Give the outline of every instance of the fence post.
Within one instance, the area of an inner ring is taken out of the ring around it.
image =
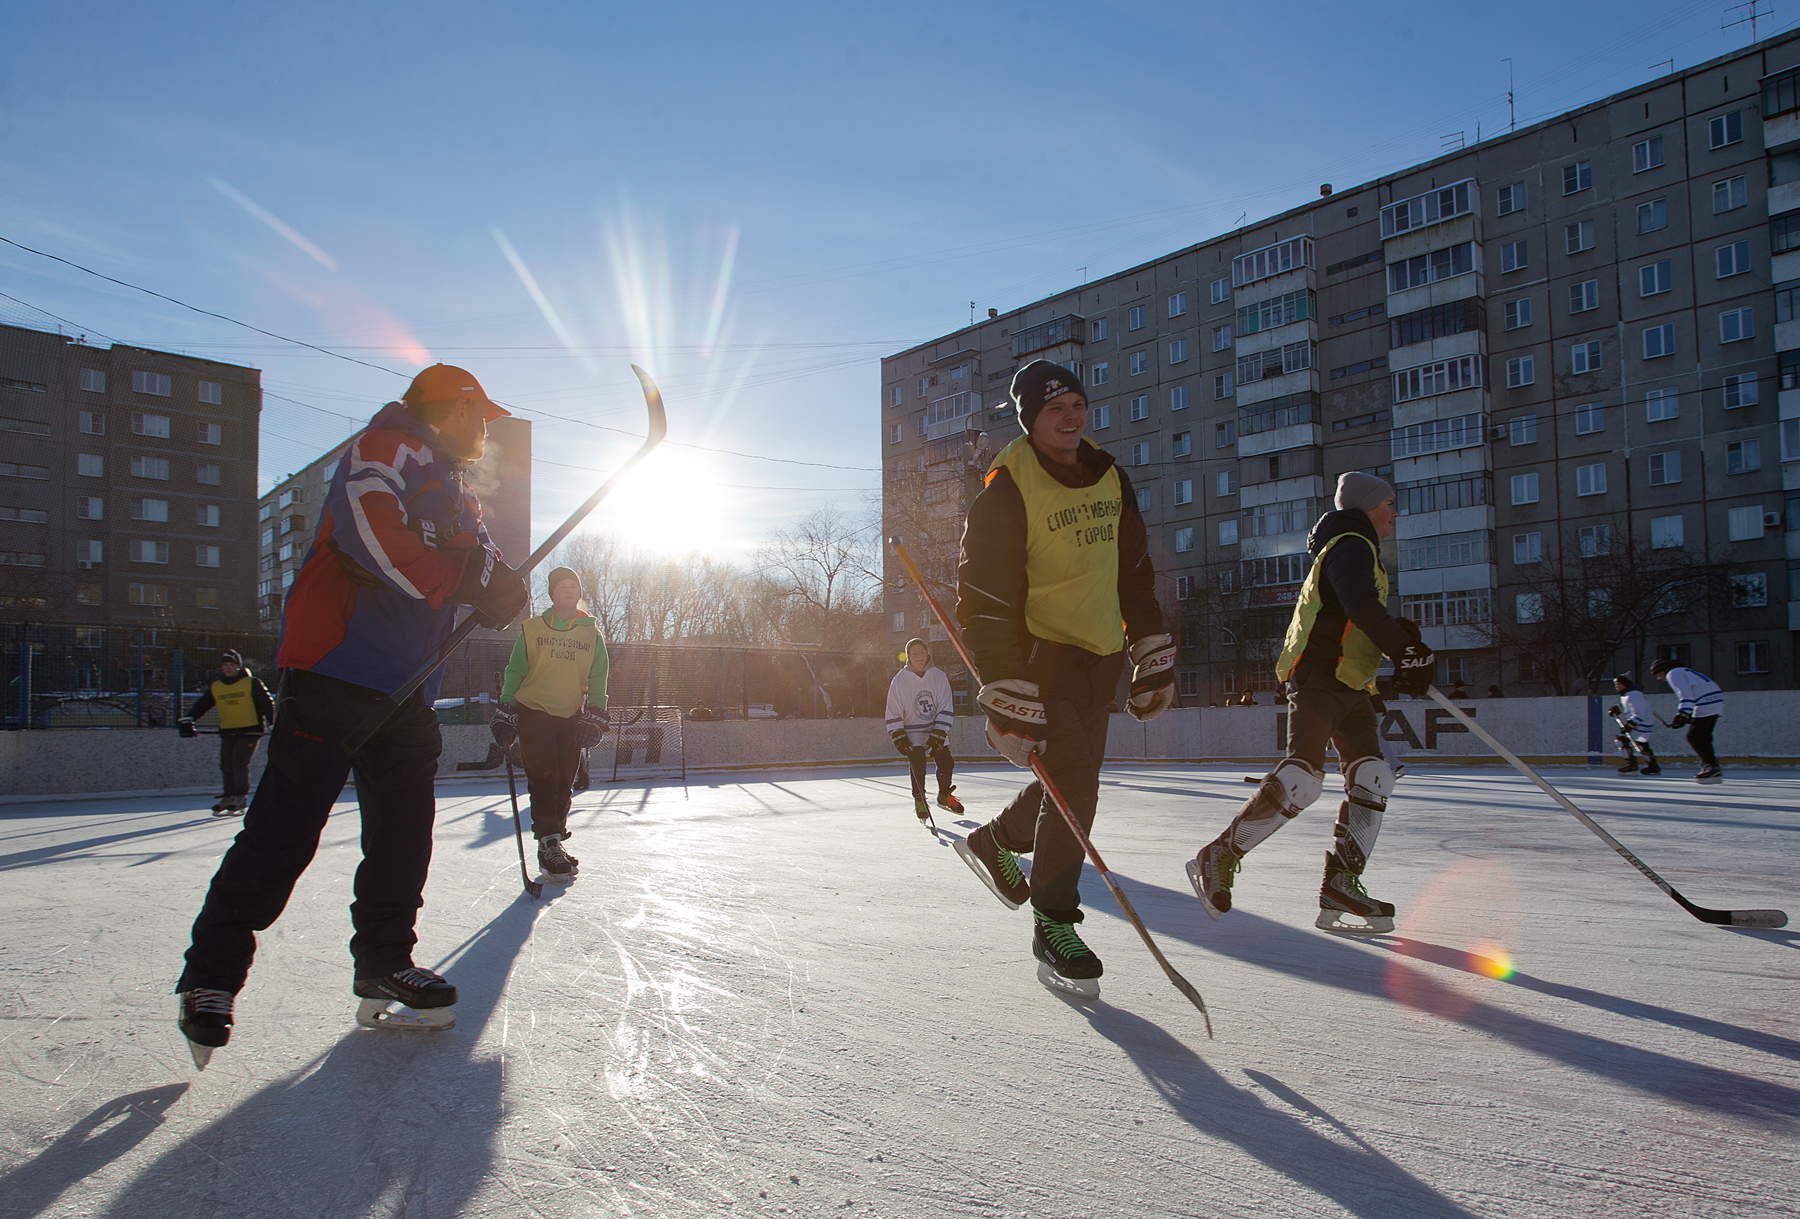
[[[136,668],[136,695],[135,706],[136,726],[141,728],[143,723],[144,670],[143,663],[143,631],[141,627],[137,628],[136,642],[137,663]]]
[[[27,729],[31,727],[30,719],[31,701],[30,695],[32,681],[31,648],[28,634],[21,628],[20,658],[19,662],[18,681],[20,693],[19,710],[20,729]]]
[[[172,652],[173,684],[173,695],[170,719],[171,723],[182,717],[185,695],[184,649],[177,647]]]

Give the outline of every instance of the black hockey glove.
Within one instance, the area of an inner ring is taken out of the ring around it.
[[[177,720],[177,725],[179,736],[184,739],[196,738],[198,734],[195,726],[195,721],[189,717],[183,717]]]
[[[905,731],[897,731],[891,734],[892,741],[896,748],[899,755],[910,760],[912,748],[912,744],[908,735]]]
[[[928,734],[928,739],[926,745],[927,752],[934,754],[945,748],[947,741],[947,734],[940,728],[933,728]]]
[[[602,740],[607,720],[604,711],[584,706],[579,716],[575,731],[575,740],[578,748],[585,750],[596,748]]]
[[[1668,726],[1672,729],[1680,729],[1692,722],[1692,718],[1686,711],[1676,713],[1678,714],[1670,721]]]
[[[1620,705],[1615,705],[1607,709],[1607,715],[1617,718],[1621,715],[1622,709]]]
[[[1422,642],[1422,636],[1417,624],[1404,617],[1395,620],[1412,639],[1394,659],[1395,669],[1392,684],[1395,692],[1413,697],[1423,697],[1431,685],[1435,659],[1433,651]]]
[[[490,724],[490,732],[495,742],[504,750],[510,748],[518,738],[518,718],[516,706],[506,703],[499,703]]]
[[[456,603],[471,606],[480,625],[492,629],[503,629],[515,621],[530,599],[523,579],[502,561],[497,550],[491,547],[470,550],[461,579],[451,599]]]

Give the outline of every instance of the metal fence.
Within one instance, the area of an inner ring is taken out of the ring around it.
[[[0,676],[5,692],[0,728],[165,727],[173,723],[216,674],[221,651],[231,647],[273,688],[277,637],[271,634],[14,622],[0,624]],[[899,663],[887,655],[790,648],[776,649],[626,643],[610,645],[609,698],[614,705],[675,706],[707,718],[824,718],[884,715],[887,687]],[[513,645],[511,637],[470,638],[446,661],[440,699],[460,700],[444,719],[485,719],[482,695],[494,698]]]

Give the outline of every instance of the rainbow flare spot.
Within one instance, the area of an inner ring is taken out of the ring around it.
[[[1469,955],[1469,967],[1475,972],[1487,977],[1502,980],[1510,979],[1515,974],[1515,964],[1509,952],[1498,944],[1484,943],[1478,945]]]

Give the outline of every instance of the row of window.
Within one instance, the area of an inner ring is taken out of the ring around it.
[[[172,380],[168,374],[134,370],[131,375],[133,392],[155,396],[172,397]],[[104,370],[82,368],[79,373],[79,387],[84,392],[106,393],[107,375]],[[200,380],[197,389],[197,400],[206,404],[221,405],[223,400],[222,383]]]
[[[130,426],[134,436],[167,439],[172,435],[172,420],[168,416],[143,412],[132,412]],[[92,435],[106,435],[106,412],[83,410],[78,413],[78,426],[81,433]],[[223,444],[223,425],[215,422],[198,421],[196,425],[196,438],[198,443],[217,446]]]
[[[1168,364],[1175,365],[1185,362],[1189,356],[1187,340],[1182,337],[1170,341],[1167,346]],[[1137,350],[1128,356],[1129,375],[1136,376],[1143,375],[1149,371],[1149,352]],[[1090,367],[1090,385],[1097,386],[1108,384],[1111,378],[1110,362],[1094,362]]]
[[[166,541],[150,539],[128,539],[127,544],[127,556],[131,562],[166,565],[170,562],[170,544]],[[85,570],[104,563],[104,541],[96,539],[85,539],[76,541],[77,566]],[[195,548],[195,564],[207,568],[220,568],[222,548],[215,544],[198,544]]]
[[[132,497],[127,501],[129,519],[136,521],[165,522],[170,520],[170,501],[148,497]],[[105,520],[106,500],[99,496],[78,496],[76,502],[76,515],[78,519],[96,521]],[[197,526],[215,528],[221,526],[222,510],[220,505],[203,503],[195,505],[195,522]]]
[[[134,477],[167,482],[171,477],[171,461],[167,458],[148,456],[132,456],[129,460],[130,473]],[[84,477],[105,478],[105,457],[98,454],[77,454],[77,474]],[[218,464],[200,463],[195,466],[195,481],[202,485],[218,486],[222,480],[221,468]],[[0,468],[0,474],[6,473],[5,468]]]

